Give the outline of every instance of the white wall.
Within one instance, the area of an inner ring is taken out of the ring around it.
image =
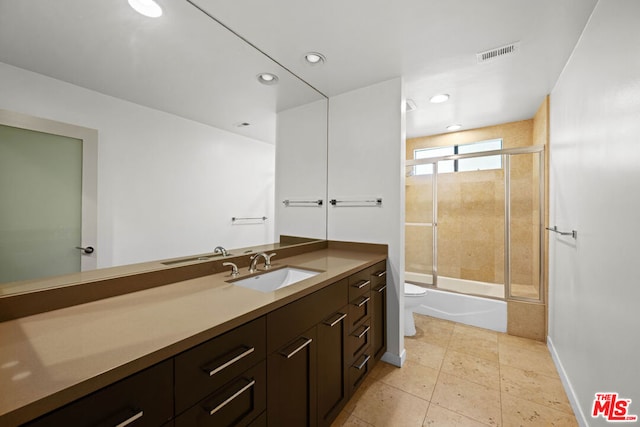
[[[98,268],[213,251],[214,246],[241,247],[273,241],[275,146],[105,95],[24,70],[0,63],[0,108],[98,130],[98,240],[97,244]],[[268,216],[266,223],[257,225],[231,225],[232,216]]]
[[[322,239],[326,239],[327,167],[327,100],[322,100],[281,112],[277,114],[275,208],[276,212],[276,236],[289,235]],[[282,202],[287,199],[300,201],[323,200],[323,206],[303,204],[285,206]]]
[[[640,414],[640,338],[640,281],[637,268],[640,251],[640,109],[640,24],[640,3],[636,0],[600,0],[583,34],[551,95],[550,118],[551,176],[550,225],[557,225],[562,230],[578,230],[577,240],[550,235],[550,293],[549,332],[550,346],[580,408],[577,414],[582,425],[608,425],[603,419],[592,420],[591,413],[595,392],[618,392],[621,397],[632,399],[631,414]]]
[[[394,79],[333,97],[329,99],[328,199],[381,197],[383,201],[382,207],[328,207],[328,239],[333,240],[354,241],[389,244],[389,258],[387,271],[388,348],[384,360],[401,365],[404,349],[404,340],[401,308],[403,304],[404,258],[404,209],[404,180],[403,165],[405,142],[402,83],[401,79]]]

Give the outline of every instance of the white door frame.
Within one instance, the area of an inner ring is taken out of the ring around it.
[[[97,174],[98,134],[97,130],[14,112],[0,109],[0,124],[13,127],[78,139],[82,140],[83,163],[82,168],[82,238],[81,247],[91,246],[97,249],[93,253],[81,255],[81,271],[95,270],[97,266],[97,253],[99,249],[97,239]]]

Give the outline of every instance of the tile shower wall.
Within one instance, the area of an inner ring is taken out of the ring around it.
[[[438,275],[494,283],[504,283],[504,170],[487,170],[439,174],[438,182]],[[512,156],[511,163],[511,265],[514,290],[520,285],[526,287],[524,291],[534,289],[539,279],[539,245],[538,177],[539,171],[537,157],[529,154]],[[463,144],[497,138],[503,138],[503,148],[523,147],[533,145],[534,120],[527,120],[454,133],[407,139],[406,159],[413,159],[413,149]],[[431,176],[424,175],[408,177],[406,181],[406,223],[431,222]],[[407,225],[406,230],[406,270],[431,274],[432,245],[430,228]]]

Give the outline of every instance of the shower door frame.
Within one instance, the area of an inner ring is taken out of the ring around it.
[[[493,156],[501,155],[503,159],[505,203],[505,225],[504,236],[505,240],[504,253],[505,260],[504,269],[504,299],[531,302],[545,302],[544,251],[545,188],[545,145],[533,145],[535,146],[520,147],[473,153],[449,155],[431,158],[406,160],[405,167],[432,164],[432,242],[433,246],[432,267],[432,286],[437,287],[438,279],[437,261],[438,257],[437,245],[438,225],[438,200],[437,195],[438,173],[438,162],[442,161]],[[510,155],[529,154],[539,154],[539,265],[538,298],[532,298],[514,295],[511,290],[510,229],[511,212],[510,191]]]

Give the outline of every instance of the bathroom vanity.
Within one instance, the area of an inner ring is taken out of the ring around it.
[[[324,241],[307,252],[292,252],[273,259],[273,268],[292,267],[316,271],[316,275],[275,291],[264,292],[234,285],[233,280],[249,277],[245,257],[236,257],[241,275],[232,279],[227,268],[216,262],[196,262],[209,266],[209,274],[0,323],[0,388],[0,424],[10,426],[110,425],[153,426],[298,425],[329,426],[386,349],[386,246]]]

